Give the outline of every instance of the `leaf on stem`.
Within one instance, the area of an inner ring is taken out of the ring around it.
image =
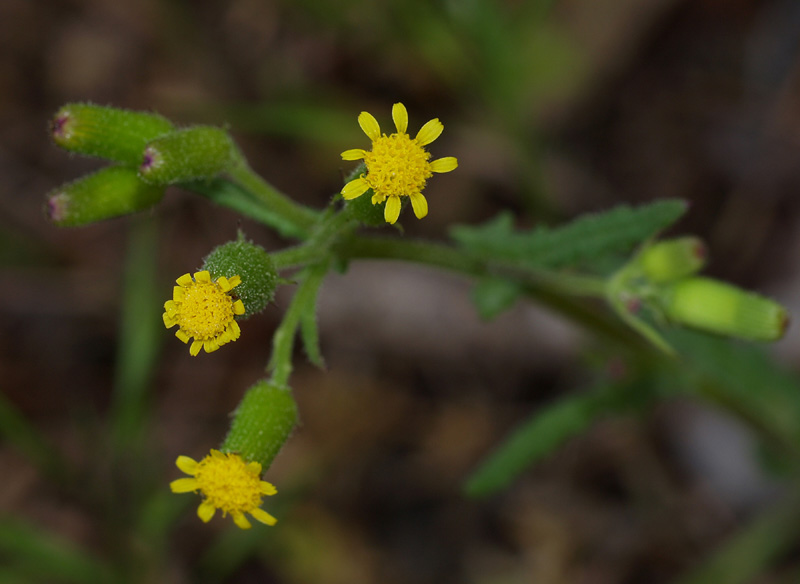
[[[657,201],[635,208],[623,204],[606,212],[582,216],[563,226],[555,228],[541,226],[529,231],[514,231],[511,214],[504,213],[480,227],[456,226],[451,231],[451,237],[469,253],[481,259],[498,261],[526,268],[553,269],[563,268],[587,262],[599,262],[614,254],[627,251],[675,222],[687,209],[686,201],[674,199]]]

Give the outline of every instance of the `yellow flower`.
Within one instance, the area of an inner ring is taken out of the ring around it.
[[[278,492],[273,485],[260,479],[262,465],[256,462],[245,462],[238,454],[226,453],[211,449],[209,454],[199,462],[187,456],[179,456],[176,461],[176,465],[179,469],[194,478],[180,478],[170,483],[170,488],[173,493],[200,492],[204,499],[197,511],[198,517],[204,522],[210,521],[217,509],[222,510],[224,516],[230,513],[236,525],[242,529],[249,529],[251,524],[244,514],[249,514],[255,519],[264,524],[275,525],[278,520],[260,508],[264,496],[274,495]]]
[[[242,281],[238,275],[230,278],[221,277],[213,282],[208,271],[195,272],[194,277],[187,273],[176,280],[177,285],[173,290],[173,298],[164,304],[163,322],[168,329],[177,324],[176,337],[185,343],[194,338],[190,348],[190,354],[196,356],[202,347],[207,352],[215,351],[224,344],[238,339],[241,332],[238,324],[233,317],[244,314],[245,309],[241,300],[234,300],[228,293]]]
[[[457,167],[457,158],[445,157],[429,162],[430,154],[423,147],[434,141],[443,132],[443,125],[437,118],[426,122],[413,140],[407,133],[408,115],[403,103],[395,103],[392,109],[392,115],[397,131],[391,135],[381,134],[380,127],[375,118],[367,112],[361,112],[358,118],[359,125],[372,142],[372,150],[351,149],[340,154],[344,160],[364,160],[368,172],[347,183],[340,193],[348,200],[357,198],[371,188],[374,193],[372,200],[373,205],[386,201],[384,217],[389,224],[395,223],[399,216],[402,196],[410,197],[415,216],[420,219],[426,216],[428,211],[427,201],[421,193],[433,173],[448,173]]]

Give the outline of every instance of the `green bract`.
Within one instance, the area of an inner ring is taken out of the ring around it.
[[[204,260],[202,269],[209,271],[213,279],[223,276],[230,278],[237,275],[241,278],[241,284],[236,287],[235,293],[242,301],[245,307],[245,313],[242,318],[246,318],[261,311],[273,300],[278,281],[277,271],[271,257],[262,247],[242,239],[226,243],[215,248]]]
[[[224,130],[215,127],[203,126],[195,126],[167,134],[148,143],[140,160],[140,176],[146,181],[153,184],[170,184],[192,180],[213,178],[229,168],[233,161],[234,148],[232,140]]]
[[[297,406],[288,387],[279,387],[262,379],[248,390],[234,413],[229,432],[220,450],[239,454],[243,459],[260,463],[265,471],[268,468],[288,438],[297,423],[298,415]]]
[[[163,187],[146,184],[139,179],[135,169],[122,166],[110,166],[53,190],[47,195],[45,209],[48,219],[61,226],[77,226],[139,211],[156,204],[162,198],[164,191]]]
[[[661,298],[665,315],[674,322],[709,332],[752,340],[773,341],[783,337],[789,322],[789,312],[781,305],[772,300],[711,278],[694,277],[681,280],[664,287]]]
[[[661,283],[679,279],[696,273],[704,267],[707,255],[705,245],[698,237],[686,236],[657,242],[643,250],[637,259],[638,264],[649,281],[656,283]]]
[[[51,122],[51,135],[57,145],[67,150],[81,154],[99,157],[131,166],[138,166],[142,160],[142,154],[147,143],[173,130],[172,123],[159,115],[82,103],[72,103],[64,106],[57,112]]]

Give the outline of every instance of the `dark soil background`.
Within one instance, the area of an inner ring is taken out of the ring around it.
[[[406,236],[443,240],[452,224],[480,222],[509,207],[524,225],[561,221],[623,202],[635,204],[663,197],[686,198],[692,207],[674,231],[703,236],[712,252],[708,272],[797,307],[800,199],[800,4],[791,0],[568,0],[554,3],[545,32],[558,38],[503,73],[490,45],[434,35],[433,14],[444,19],[481,2],[382,4],[265,0],[197,1],[3,0],[0,5],[0,372],[3,393],[65,456],[81,481],[111,490],[134,467],[97,455],[114,383],[129,218],[61,230],[48,223],[41,210],[46,192],[102,164],[61,152],[48,141],[47,122],[60,105],[74,100],[156,111],[180,123],[227,124],[257,171],[280,189],[313,206],[325,206],[351,167],[338,153],[367,144],[355,121],[360,110],[370,111],[388,128],[392,102],[405,102],[413,131],[433,116],[442,119],[446,131],[430,148],[435,156],[458,156],[459,170],[433,178],[426,191],[431,213],[422,221],[403,215]],[[461,481],[507,432],[539,407],[588,384],[595,370],[616,366],[592,335],[532,305],[519,305],[490,323],[480,322],[469,300],[469,283],[458,277],[408,265],[364,262],[325,281],[319,313],[326,372],[310,367],[299,350],[292,383],[304,423],[266,476],[281,492],[265,504],[281,522],[227,551],[211,544],[233,525],[226,519],[202,526],[188,506],[166,540],[165,558],[138,580],[154,582],[484,583],[593,584],[669,582],[695,565],[770,500],[775,488],[752,457],[752,435],[733,420],[692,402],[669,402],[643,417],[604,419],[528,473],[504,494],[475,502],[460,495]],[[151,470],[164,487],[180,474],[172,464],[179,453],[199,457],[222,440],[230,413],[246,388],[263,375],[272,334],[290,297],[285,291],[264,314],[244,324],[240,341],[197,359],[165,329],[151,395],[153,430],[147,438]],[[122,519],[112,520],[89,498],[52,483],[13,445],[0,441],[0,514],[26,521],[111,561],[107,532],[124,536],[137,503],[118,484],[113,504]],[[239,226],[268,250],[289,245],[270,230],[175,188],[149,216],[159,225],[158,273],[166,301],[174,278],[195,269],[211,248],[234,237]],[[793,332],[773,349],[790,368],[796,366],[800,337]],[[532,84],[521,105],[503,102],[502,80]],[[789,558],[759,582],[777,582],[794,563]],[[512,15],[524,2],[497,3]],[[525,113],[523,119],[503,120],[508,111]],[[295,105],[315,114],[292,117]]]

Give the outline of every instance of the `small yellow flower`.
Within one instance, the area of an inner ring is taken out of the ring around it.
[[[367,112],[361,112],[358,118],[359,125],[372,142],[372,150],[351,149],[340,154],[344,160],[364,160],[368,172],[347,183],[340,193],[348,200],[357,198],[371,188],[374,193],[372,200],[373,205],[386,201],[384,217],[389,224],[395,223],[399,216],[402,196],[410,197],[415,216],[420,219],[426,216],[428,211],[427,201],[421,193],[433,173],[448,173],[457,167],[457,158],[445,157],[429,162],[430,154],[423,147],[434,141],[443,132],[443,125],[437,118],[426,122],[413,139],[407,134],[408,116],[405,106],[401,103],[395,103],[392,109],[392,115],[397,131],[391,135],[381,134],[380,127],[375,118]]]
[[[230,513],[236,525],[242,529],[249,529],[251,524],[244,514],[249,514],[255,519],[264,524],[275,525],[278,520],[260,508],[264,496],[274,495],[278,492],[273,485],[260,479],[262,465],[256,462],[245,462],[238,454],[226,453],[211,449],[209,454],[199,462],[187,456],[179,456],[176,461],[176,465],[179,469],[194,478],[180,478],[170,483],[170,488],[173,493],[200,492],[204,499],[197,509],[198,517],[204,522],[210,521],[217,509],[222,510],[224,516]]]
[[[230,278],[222,277],[213,282],[208,271],[195,272],[194,277],[187,273],[176,280],[177,285],[173,290],[173,298],[164,304],[163,321],[167,329],[178,324],[179,328],[175,334],[177,338],[186,343],[193,338],[189,354],[196,356],[202,347],[208,353],[216,350],[224,344],[238,339],[241,333],[240,328],[234,317],[246,313],[242,300],[234,300],[228,293],[241,282],[241,278],[237,275]]]

